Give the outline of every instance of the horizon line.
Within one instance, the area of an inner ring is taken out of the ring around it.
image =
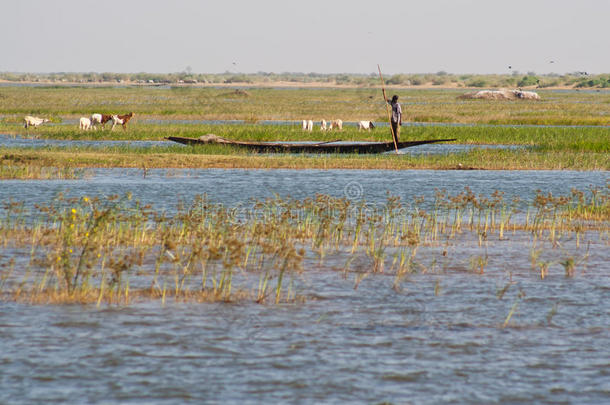
[[[305,75],[317,75],[321,76],[342,75],[367,76],[379,74],[375,72],[364,73],[360,72],[333,72],[329,73],[317,72],[293,72],[289,71],[279,72],[268,71],[248,72],[233,72],[229,71],[221,72],[189,72],[185,71],[165,72],[143,71],[132,72],[124,71],[49,71],[45,72],[21,71],[0,71],[0,74],[31,74],[38,75],[61,74],[158,74],[171,75],[175,74],[192,75]],[[411,72],[385,73],[389,75],[478,75],[482,76],[489,75],[511,75],[520,74],[528,75],[532,74],[537,75],[601,75],[610,74],[610,72],[605,72],[597,73],[593,72],[573,71],[561,73],[556,72],[540,73],[531,70],[525,71],[514,70],[510,72],[498,73],[500,72],[493,73],[489,72],[485,73],[463,72],[450,72],[441,70],[434,72]]]

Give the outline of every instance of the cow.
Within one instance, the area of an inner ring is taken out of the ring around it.
[[[41,118],[30,116],[25,116],[24,119],[24,126],[27,130],[31,125],[35,128],[47,122],[50,122],[50,120],[45,118]]]
[[[311,120],[302,120],[302,130],[305,131],[310,131],[310,133],[313,129],[313,121]]]
[[[370,130],[375,128],[375,127],[372,121],[360,121],[356,124],[358,125],[358,130]]]
[[[340,119],[335,119],[337,120],[333,120],[330,125],[330,130],[336,129],[341,130],[342,130],[343,121]]]
[[[135,115],[132,111],[130,113],[122,115],[112,115],[112,126],[111,130],[113,130],[116,124],[117,125],[118,124],[122,125],[124,131],[126,128],[127,124],[130,120]]]
[[[96,126],[97,124],[101,124],[103,129],[104,127],[105,129],[105,124],[110,121],[112,120],[112,115],[96,113],[93,113],[90,118],[92,126],[95,130],[97,128]]]
[[[81,117],[79,121],[79,129],[82,130],[89,130],[91,127],[91,121],[90,119],[85,117]]]
[[[326,131],[327,129],[327,124],[326,120],[322,119],[321,122],[320,130],[322,131]]]

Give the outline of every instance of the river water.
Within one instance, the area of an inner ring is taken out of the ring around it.
[[[496,190],[504,191],[504,200],[509,202],[515,197],[532,202],[537,190],[556,195],[569,195],[572,188],[585,191],[591,187],[603,188],[610,179],[608,172],[554,171],[405,170],[401,171],[379,170],[316,170],[184,169],[88,169],[83,180],[4,180],[0,189],[0,202],[11,198],[31,204],[49,202],[61,191],[68,196],[78,196],[103,197],[130,192],[145,204],[151,204],[159,210],[171,212],[178,202],[190,203],[196,195],[207,194],[212,201],[230,206],[243,205],[254,199],[263,199],[276,195],[303,199],[319,193],[358,201],[362,199],[375,204],[385,202],[388,194],[401,197],[402,203],[409,204],[417,197],[423,196],[428,203],[432,204],[436,190],[444,189],[453,196],[461,192],[468,186],[475,194],[489,196]]]
[[[402,283],[400,290],[391,288],[395,277],[388,274],[371,275],[356,285],[352,275],[344,279],[341,272],[332,271],[333,257],[323,267],[309,260],[305,270],[295,281],[295,288],[308,299],[303,304],[277,304],[142,302],[124,306],[40,306],[0,301],[0,404],[97,403],[313,403],[447,403],[609,403],[610,397],[610,262],[607,233],[586,234],[591,243],[588,255],[584,243],[577,249],[573,240],[562,240],[559,247],[547,247],[548,260],[555,261],[544,281],[529,267],[530,236],[512,234],[507,242],[488,245],[489,264],[484,274],[468,272],[468,255],[484,253],[473,239],[451,246],[449,255],[459,258],[442,272],[418,272]],[[2,181],[0,201],[25,201],[28,206],[52,200],[60,191],[70,196],[105,196],[132,191],[134,198],[171,214],[180,200],[188,204],[196,195],[206,193],[214,201],[233,206],[248,204],[251,198],[265,198],[276,194],[302,199],[319,193],[382,204],[388,191],[407,202],[420,195],[431,205],[436,187],[457,195],[467,185],[477,194],[490,195],[497,188],[508,202],[514,197],[531,200],[537,188],[552,195],[569,194],[571,188],[605,187],[610,177],[607,172],[539,171],[506,172],[496,171],[220,170],[174,170],[94,169],[83,180]],[[558,261],[567,254],[583,259],[574,277],[565,277]],[[433,257],[434,249],[421,247],[423,257]],[[512,308],[517,308],[507,327],[502,327]],[[0,247],[0,260],[7,260],[10,252]],[[510,284],[501,298],[497,291]]]

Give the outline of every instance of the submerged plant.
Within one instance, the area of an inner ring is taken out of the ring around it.
[[[252,202],[248,209],[237,209],[213,203],[207,195],[198,196],[190,203],[179,203],[173,215],[154,210],[127,195],[100,199],[59,197],[51,203],[31,210],[18,202],[5,202],[0,229],[3,246],[28,251],[24,266],[4,263],[0,280],[0,298],[36,302],[80,302],[124,304],[143,299],[159,299],[164,305],[168,300],[231,301],[246,299],[263,304],[300,301],[303,297],[294,279],[311,269],[338,269],[345,278],[353,271],[355,290],[367,276],[384,273],[393,276],[392,288],[400,292],[413,278],[435,273],[437,248],[443,263],[443,273],[450,274],[453,267],[448,250],[465,238],[484,251],[470,253],[469,272],[484,275],[498,268],[488,251],[496,244],[506,243],[501,226],[517,208],[503,201],[499,192],[489,197],[475,195],[467,189],[454,197],[440,190],[430,211],[419,197],[407,208],[396,198],[389,196],[385,204],[374,206],[324,195],[298,200],[276,196]],[[574,277],[576,267],[588,257],[565,252],[562,261],[542,260],[545,243],[556,249],[576,234],[589,234],[595,230],[604,238],[609,217],[607,190],[601,190],[590,199],[578,201],[580,211],[597,213],[586,222],[574,213],[574,206],[558,197],[540,194],[532,204],[532,222],[511,218],[512,231],[531,236],[530,263],[544,280],[552,263],[562,263],[567,277]],[[499,299],[506,293],[507,288],[498,292]],[[435,295],[441,291],[437,283]]]

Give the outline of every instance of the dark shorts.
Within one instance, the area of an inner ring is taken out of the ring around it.
[[[397,139],[399,139],[400,133],[400,125],[396,122],[391,122],[391,126],[394,134],[395,134]]]

